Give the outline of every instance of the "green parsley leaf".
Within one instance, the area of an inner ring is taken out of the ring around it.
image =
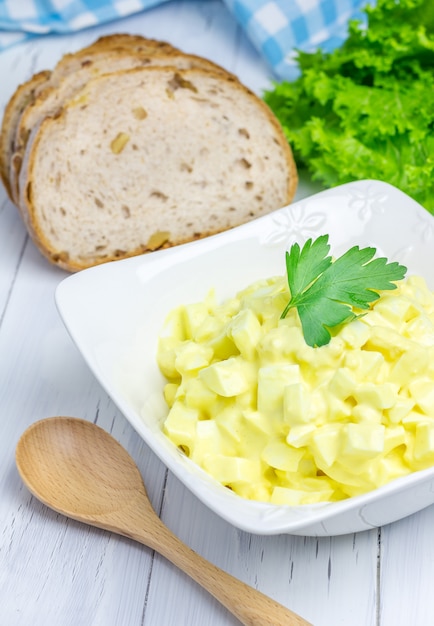
[[[376,252],[374,247],[361,248],[354,246],[334,261],[329,254],[330,248],[326,234],[313,241],[309,238],[301,249],[298,243],[293,244],[290,250],[286,252],[286,265],[290,299],[281,316],[285,317],[291,308],[297,308],[306,343],[314,348],[328,344],[331,338],[329,329],[350,321],[360,316],[353,311],[352,307],[364,310],[369,309],[369,304],[380,297],[378,291],[396,289],[394,282],[404,278],[407,268],[396,262],[389,263],[385,257],[373,258]]]

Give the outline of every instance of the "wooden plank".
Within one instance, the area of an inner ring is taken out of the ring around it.
[[[434,604],[432,594],[432,583],[434,575],[434,543],[433,539],[434,517],[434,505],[419,513],[387,526],[382,529],[381,572],[381,593],[380,624],[397,626],[408,624],[419,626],[434,624]]]

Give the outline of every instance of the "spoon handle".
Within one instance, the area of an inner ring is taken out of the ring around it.
[[[312,624],[272,599],[215,566],[186,545],[173,534],[155,514],[154,526],[143,532],[133,531],[129,536],[155,550],[188,575],[212,595],[246,626],[312,626]]]

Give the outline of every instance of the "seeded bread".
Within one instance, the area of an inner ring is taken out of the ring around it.
[[[15,203],[19,204],[19,194],[18,183],[22,160],[30,134],[34,131],[45,117],[56,115],[65,101],[72,97],[91,79],[99,75],[142,66],[165,66],[169,65],[181,69],[187,69],[198,67],[223,73],[228,74],[225,70],[205,58],[193,55],[188,55],[173,49],[168,52],[161,52],[165,48],[155,46],[155,50],[150,54],[148,45],[140,44],[140,39],[135,39],[128,45],[121,45],[109,47],[103,46],[101,41],[98,48],[93,48],[92,52],[82,56],[77,55],[70,60],[69,67],[69,73],[64,66],[62,70],[63,79],[59,75],[59,71],[62,61],[57,65],[45,87],[33,101],[26,106],[22,113],[16,126],[13,155],[10,159],[9,186],[12,198]],[[85,58],[87,62],[80,64],[76,59]]]
[[[10,167],[5,172],[8,193],[13,202],[18,203],[18,178],[23,154],[29,133],[36,122],[35,118],[41,119],[46,115],[56,113],[56,102],[60,103],[63,96],[67,97],[73,93],[74,87],[79,88],[84,85],[88,77],[96,74],[119,69],[148,63],[153,54],[183,54],[178,49],[166,42],[129,34],[115,34],[101,37],[90,45],[73,53],[65,54],[59,61],[51,72],[45,72],[47,80],[40,80],[35,84],[29,80],[30,93],[25,104],[17,114],[8,131],[10,135],[9,152],[5,158]]]
[[[19,179],[19,204],[29,232],[40,251],[53,263],[69,271],[76,271],[97,264],[146,252],[161,246],[175,245],[225,230],[285,205],[292,200],[297,184],[297,174],[291,151],[279,124],[264,102],[234,78],[208,69],[181,70],[175,67],[141,67],[102,75],[91,79],[63,107],[54,117],[45,117],[28,141]]]
[[[6,106],[0,131],[0,177],[12,202],[17,202],[16,189],[16,176],[21,164],[21,157],[19,143],[18,125],[22,115],[28,106],[32,106],[35,99],[40,97],[42,92],[46,89],[50,90],[61,82],[68,75],[78,70],[93,60],[93,54],[97,52],[126,49],[131,53],[150,54],[155,52],[168,54],[180,51],[170,44],[162,41],[146,38],[139,35],[123,34],[114,34],[101,37],[90,45],[73,53],[66,54],[60,60],[52,71],[47,70],[39,72],[18,87]]]

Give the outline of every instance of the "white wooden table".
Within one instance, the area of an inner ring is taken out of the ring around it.
[[[54,290],[66,274],[46,263],[30,241],[17,212],[0,187],[0,626],[233,626],[238,622],[205,592],[158,555],[130,541],[66,519],[38,503],[22,485],[15,466],[14,451],[19,435],[34,421],[51,415],[69,415],[90,419],[112,433],[134,456],[144,477],[153,504],[165,523],[184,541],[210,561],[296,611],[317,626],[434,626],[434,506],[390,526],[354,535],[322,539],[288,536],[260,537],[241,532],[215,516],[191,495],[145,446],[90,373],[63,326],[54,304]],[[184,50],[211,58],[238,75],[243,82],[258,93],[270,84],[271,73],[220,0],[175,0],[142,14],[71,36],[45,38],[16,46],[0,54],[0,114],[17,85],[40,69],[51,68],[63,53],[77,49],[108,32],[131,32],[168,41]],[[316,190],[306,181],[299,186],[298,199]]]

